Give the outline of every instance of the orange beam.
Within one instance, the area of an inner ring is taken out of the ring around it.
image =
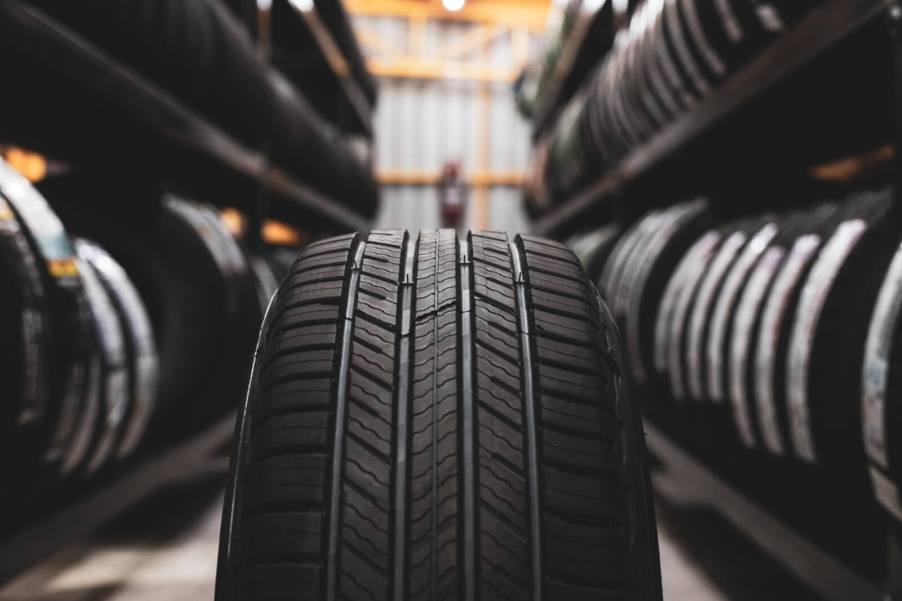
[[[895,153],[894,148],[888,145],[857,156],[848,157],[823,165],[813,167],[808,171],[812,177],[822,180],[843,183],[850,183],[862,180],[886,172],[892,165]]]
[[[352,15],[393,17],[405,19],[427,19],[453,21],[475,22],[487,24],[525,27],[536,32],[544,32],[549,5],[545,0],[518,2],[511,0],[470,0],[460,11],[452,12],[445,10],[439,1],[407,0],[344,0],[345,7]]]

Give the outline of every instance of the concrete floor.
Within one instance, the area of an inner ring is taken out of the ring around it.
[[[212,599],[224,475],[216,475],[208,480],[172,488],[150,499],[84,543],[62,550],[55,556],[0,590],[0,601],[194,601]],[[760,552],[727,524],[709,512],[659,505],[658,513],[664,596],[667,601],[812,601],[816,598]]]

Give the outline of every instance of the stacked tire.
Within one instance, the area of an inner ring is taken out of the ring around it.
[[[35,494],[49,502],[49,492],[122,465],[140,449],[189,432],[237,407],[246,379],[256,333],[277,281],[270,264],[260,256],[250,258],[214,210],[170,196],[148,211],[129,207],[119,212],[91,206],[85,191],[48,181],[44,195],[0,160],[0,348],[5,402],[0,410],[0,468],[8,483],[2,498],[27,505]]]
[[[612,49],[601,62],[581,95],[577,96],[565,110],[553,133],[547,160],[538,164],[544,171],[545,189],[550,198],[538,203],[546,206],[571,194],[606,165],[612,164],[702,102],[727,78],[805,13],[812,2],[757,2],[750,0],[653,0],[640,4],[631,16],[629,25],[617,33]]]
[[[115,257],[130,275],[148,310],[159,351],[160,369],[158,404],[155,420],[164,432],[179,435],[234,408],[246,379],[250,353],[262,315],[261,268],[252,269],[244,251],[226,228],[216,212],[209,207],[170,196],[142,211],[107,206],[85,210],[83,189],[60,186],[46,186],[55,193],[57,205],[72,230],[96,241]]]
[[[892,400],[898,378],[892,362],[900,335],[899,314],[902,298],[898,221],[890,188],[859,189],[842,200],[817,203],[810,209],[738,219],[721,220],[698,204],[693,214],[686,203],[646,215],[630,227],[607,258],[598,285],[625,334],[629,369],[644,391],[650,413],[690,441],[690,445],[727,469],[753,469],[814,488],[844,483],[831,493],[834,506],[852,506],[868,496],[868,473],[877,499],[891,512],[902,519],[898,488],[898,455],[892,435],[899,418]],[[756,481],[757,475],[730,473],[739,484]],[[780,497],[778,490],[758,490],[762,496]]]
[[[219,0],[99,0],[79,6],[43,0],[30,0],[34,6],[63,27],[174,98],[249,149],[264,155],[273,165],[299,178],[312,188],[366,218],[373,217],[378,207],[378,189],[373,175],[334,128],[319,118],[301,91],[264,60],[246,29]],[[56,155],[79,163],[78,146],[65,140],[78,140],[90,134],[80,127],[79,112],[92,115],[98,110],[91,99],[72,98],[72,104],[48,116],[44,110],[29,125],[29,130],[44,131],[49,123],[60,130],[48,136]],[[33,71],[17,75],[29,85],[11,99],[23,115],[36,115],[35,106],[43,107],[58,87],[52,78],[35,77]],[[312,227],[322,223],[316,215],[306,215]],[[312,96],[318,91],[312,88],[306,92]]]
[[[11,403],[5,404],[2,428],[5,435],[4,471],[15,477],[45,468],[63,474],[69,473],[85,462],[94,443],[92,436],[99,411],[100,371],[97,334],[91,318],[92,307],[74,248],[62,224],[46,202],[25,179],[0,161],[0,192],[3,198],[4,244],[4,278],[8,280],[10,294],[3,296],[12,303],[3,338],[9,357],[18,358],[10,363]]]

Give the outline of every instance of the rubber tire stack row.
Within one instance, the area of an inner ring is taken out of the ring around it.
[[[423,232],[415,239],[401,231],[339,237],[312,244],[302,253],[271,303],[259,340],[246,407],[239,417],[231,482],[225,508],[217,588],[219,600],[396,599],[661,599],[654,516],[639,416],[626,388],[618,334],[596,290],[565,246],[530,237],[476,232],[460,243],[453,231]]]
[[[822,201],[808,209],[736,220],[701,213],[679,225],[678,218],[686,203],[650,213],[634,223],[611,250],[599,275],[599,287],[625,332],[630,370],[650,400],[656,421],[699,446],[699,454],[716,464],[729,455],[720,467],[748,466],[793,478],[796,487],[844,484],[831,492],[830,507],[856,507],[871,494],[891,513],[902,521],[899,468],[897,395],[899,376],[892,359],[898,355],[900,297],[899,218],[891,188],[879,185],[857,189],[838,201]],[[683,232],[668,249],[665,228]],[[764,486],[771,485],[746,474],[739,481]],[[657,273],[643,291],[641,272]],[[773,490],[761,489],[762,496],[772,496]],[[784,492],[787,506],[795,502]]]
[[[598,175],[599,166],[611,165],[702,104],[743,65],[784,32],[816,3],[809,0],[789,2],[760,2],[753,0],[651,0],[636,4],[627,24],[618,30],[610,51],[605,54],[584,88],[563,110],[534,166],[541,184],[532,191],[535,211],[541,212],[570,196]]]

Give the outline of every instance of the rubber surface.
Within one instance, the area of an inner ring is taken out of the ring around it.
[[[95,419],[94,434],[89,453],[82,468],[84,472],[90,474],[99,470],[113,454],[125,426],[125,416],[130,412],[133,400],[128,387],[127,351],[123,326],[111,300],[88,256],[90,252],[83,241],[75,238],[74,242],[79,262],[79,268],[86,291],[96,347],[96,357],[100,370],[100,382],[98,393],[100,407]]]
[[[116,445],[116,458],[121,459],[131,454],[140,443],[156,405],[159,380],[159,359],[149,316],[137,290],[124,270],[103,248],[81,238],[78,247],[79,252],[94,269],[109,297],[123,330],[127,369],[127,385],[130,402],[123,418],[123,428]]]
[[[558,243],[496,233],[473,234],[460,243],[453,231],[423,232],[415,241],[404,232],[373,232],[367,238],[351,235],[311,244],[301,255],[271,304],[259,341],[246,407],[239,417],[232,481],[225,508],[216,599],[292,600],[311,599],[661,599],[653,510],[638,412],[628,399],[618,335],[608,312],[571,252]]]
[[[159,360],[158,402],[150,429],[156,434],[177,434],[180,428],[190,428],[237,406],[245,382],[249,357],[262,315],[253,277],[242,252],[211,207],[170,196],[143,210],[101,204],[86,216],[84,189],[68,189],[62,184],[58,187],[47,186],[48,193],[73,231],[102,245],[124,268],[138,291],[150,317]]]
[[[0,159],[0,191],[17,220],[38,266],[42,286],[47,299],[49,367],[47,402],[42,408],[35,405],[33,419],[40,419],[40,431],[28,435],[29,445],[36,444],[52,471],[59,470],[66,474],[83,460],[93,431],[93,418],[98,407],[95,375],[98,366],[94,360],[94,344],[84,285],[75,260],[75,254],[66,230],[43,196],[24,178]],[[26,457],[32,453],[23,446],[16,463],[27,464]]]
[[[47,333],[50,326],[49,304],[45,291],[38,259],[28,242],[22,228],[11,207],[0,192],[0,288],[3,292],[0,296],[0,354],[4,359],[0,364],[0,378],[3,382],[5,401],[0,409],[0,469],[5,473],[15,464],[21,463],[23,456],[32,458],[43,453],[40,426],[49,402],[50,350]]]

